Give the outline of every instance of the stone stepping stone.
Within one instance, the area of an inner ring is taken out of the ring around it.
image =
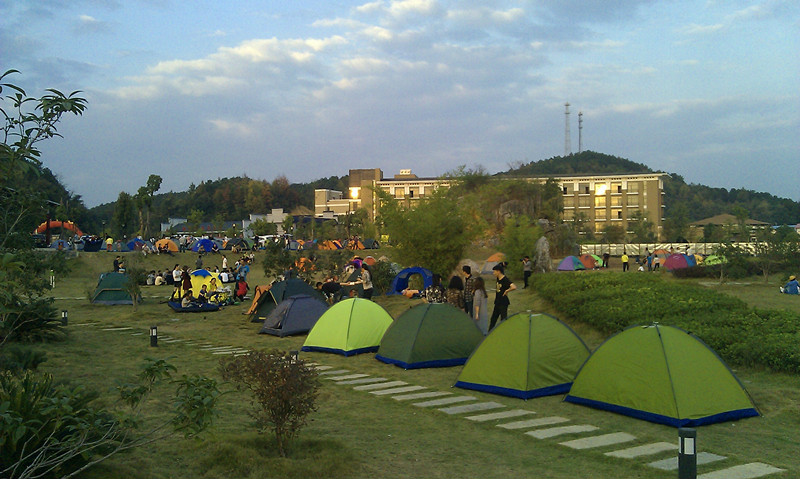
[[[545,439],[567,434],[575,434],[585,432],[590,432],[598,429],[598,427],[589,425],[574,425],[570,426],[567,426],[543,429],[526,432],[526,434],[539,439]]]
[[[560,443],[560,445],[579,450],[608,446],[632,441],[636,439],[636,437],[630,434],[623,432],[619,432],[615,433],[612,433],[573,440]]]
[[[94,326],[98,324],[96,323],[76,323],[74,324],[69,325],[71,326]]]
[[[174,339],[171,338],[167,341],[170,342],[182,342],[185,340],[183,339],[176,339],[178,338]]]
[[[218,351],[211,354],[213,355],[234,354],[245,354],[250,351],[242,349],[238,349],[240,350],[232,350]]]
[[[330,371],[325,371],[317,373],[321,376],[326,375],[330,375],[332,376],[345,374],[351,372],[348,370],[334,370],[332,371],[328,370]]]
[[[383,382],[387,381],[387,379],[382,377],[366,377],[368,378],[341,381],[338,381],[337,384],[353,385],[374,383]]]
[[[508,429],[516,429],[531,428],[568,422],[570,419],[556,416],[546,417],[534,419],[511,422],[510,423],[498,424],[497,427]]]
[[[388,395],[405,393],[414,391],[418,391],[427,388],[422,386],[410,385],[412,386],[407,386],[395,388],[384,389],[376,391],[371,391],[370,394],[377,395]]]
[[[131,330],[134,328],[130,327],[118,327],[114,328],[103,328],[100,330],[105,331],[120,331]]]
[[[673,451],[678,449],[677,443],[659,442],[658,443],[654,443],[621,450],[604,453],[608,456],[626,459],[632,459],[640,456],[651,455],[667,451]]]
[[[755,462],[733,467],[725,469],[702,474],[696,477],[699,479],[748,479],[761,477],[772,474],[783,472],[784,470],[767,464]]]
[[[401,381],[390,381],[388,382],[384,382],[380,383],[363,385],[354,387],[353,390],[367,391],[387,388],[399,386],[404,386],[408,384],[408,383]]]
[[[449,392],[437,391],[433,391],[431,392],[427,392],[411,394],[394,396],[391,398],[399,401],[422,399],[453,395]]]
[[[435,400],[428,401],[419,403],[414,403],[414,406],[421,407],[430,407],[441,406],[460,402],[471,401],[475,400],[476,398],[472,396],[458,396],[456,397],[451,397]]]
[[[466,417],[466,419],[473,421],[480,422],[491,421],[489,420],[506,419],[531,414],[536,414],[532,411],[517,409],[513,410],[503,411],[479,415]]]
[[[133,333],[130,335],[134,336],[138,336],[146,334],[142,332],[137,332],[139,333]]]
[[[454,406],[446,408],[441,408],[438,410],[451,415],[456,414],[461,414],[494,409],[505,408],[506,406],[502,404],[494,402],[486,402],[484,403],[476,403],[459,406]]]
[[[316,366],[312,369],[314,369],[318,371],[323,371],[333,369],[333,367],[332,366],[318,365],[320,366]]]
[[[202,347],[199,349],[204,350],[212,351],[216,350],[233,349],[237,349],[236,347],[232,346],[224,346],[218,347],[208,346],[206,347]]]
[[[367,374],[350,374],[350,375],[331,377],[326,377],[322,379],[337,381],[352,379],[363,378],[370,376]]]
[[[677,470],[679,466],[679,461],[678,456],[659,461],[649,463],[648,466],[659,469],[666,470]],[[722,456],[706,452],[698,452],[696,458],[697,464],[699,465],[711,463],[726,459],[726,456]]]

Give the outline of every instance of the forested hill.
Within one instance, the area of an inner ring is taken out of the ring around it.
[[[735,189],[715,188],[703,185],[686,183],[682,175],[670,174],[664,181],[665,218],[693,221],[724,213],[734,214],[742,209],[747,212],[750,218],[775,224],[800,224],[800,203],[789,199],[777,197],[771,194],[744,189]],[[496,175],[497,176],[535,176],[597,174],[621,174],[650,173],[655,171],[645,165],[622,158],[592,151],[586,151],[566,157],[558,157],[532,162]]]
[[[560,175],[646,173],[650,173],[654,171],[645,165],[622,158],[592,151],[586,151],[565,157],[554,157],[549,159],[532,162],[506,172],[499,173],[495,176],[537,176]]]

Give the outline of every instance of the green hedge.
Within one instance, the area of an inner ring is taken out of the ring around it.
[[[691,284],[667,281],[659,276],[633,273],[553,273],[533,276],[533,288],[539,295],[552,303],[557,310],[572,318],[588,324],[605,334],[609,335],[633,325],[657,323],[675,326],[694,333],[705,342],[730,364],[749,366],[762,366],[778,372],[800,373],[800,314],[784,311],[752,309],[739,299]]]

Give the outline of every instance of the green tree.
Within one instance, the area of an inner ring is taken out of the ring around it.
[[[625,236],[625,231],[623,227],[619,225],[613,224],[608,224],[602,229],[601,241],[605,243],[612,243],[612,244],[624,242]]]
[[[758,232],[758,239],[754,245],[755,251],[754,261],[758,266],[764,278],[765,283],[769,281],[769,277],[772,272],[782,267],[789,266],[797,256],[799,243],[797,234],[789,226],[782,226],[778,231],[774,231],[770,228]]]
[[[196,236],[202,236],[204,233],[201,228],[205,215],[204,211],[197,209],[192,209],[189,214],[187,218],[188,225],[190,229],[194,230]]]
[[[532,224],[529,218],[524,215],[510,217],[506,219],[505,226],[501,235],[499,250],[504,253],[509,262],[510,270],[506,273],[518,276],[522,276],[522,265],[521,261],[524,256],[535,257],[535,246],[537,241],[543,234],[541,228],[537,225]]]
[[[119,195],[115,205],[112,220],[112,230],[116,238],[124,238],[133,233],[135,226],[135,212],[136,208],[134,199],[129,193],[122,191]]]
[[[273,235],[277,233],[277,225],[262,218],[252,222],[250,225],[250,228],[254,235],[259,236],[269,235]]]
[[[644,243],[654,242],[656,239],[655,235],[653,231],[654,223],[648,219],[647,215],[638,210],[628,219],[628,228],[632,231],[631,242]]]
[[[0,248],[28,248],[32,246],[29,233],[46,212],[47,200],[41,188],[32,187],[33,179],[42,175],[41,151],[38,146],[41,141],[62,136],[58,133],[57,125],[65,115],[83,115],[88,101],[78,96],[79,90],[67,95],[53,89],[48,89],[46,94],[38,98],[29,97],[22,88],[5,80],[19,71],[11,69],[0,75],[0,111],[4,120],[0,145]]]
[[[457,199],[448,196],[444,189],[438,189],[431,195],[420,200],[414,208],[404,208],[386,192],[378,191],[380,202],[380,221],[391,238],[397,252],[399,261],[405,264],[424,266],[441,275],[445,275],[452,271],[463,256],[466,248],[470,243],[472,238],[464,212],[459,206]]]

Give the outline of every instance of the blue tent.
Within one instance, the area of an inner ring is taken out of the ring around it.
[[[204,252],[211,252],[215,243],[212,240],[203,238],[204,239],[199,239],[195,241],[192,245],[191,249],[194,253],[200,251],[201,246]]]
[[[386,295],[402,294],[402,291],[408,288],[408,284],[410,276],[417,274],[421,275],[423,280],[423,289],[432,285],[433,275],[431,271],[425,268],[419,267],[413,267],[404,269],[397,274],[387,292]]]

